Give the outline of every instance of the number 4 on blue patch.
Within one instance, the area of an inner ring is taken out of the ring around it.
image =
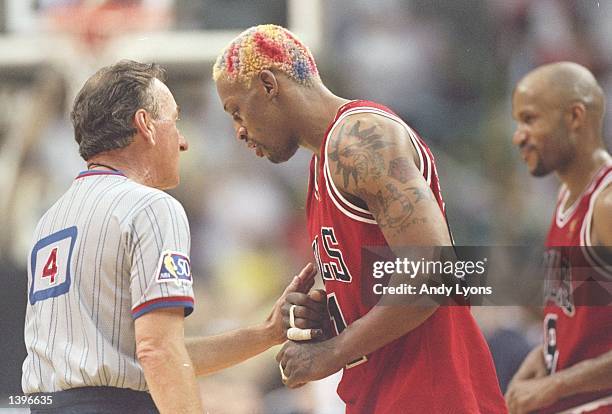
[[[68,292],[71,284],[70,264],[77,235],[77,228],[74,226],[52,234],[38,241],[32,249],[30,261],[32,279],[29,294],[29,301],[32,306],[39,301],[62,295]]]

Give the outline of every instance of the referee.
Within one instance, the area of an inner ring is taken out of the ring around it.
[[[174,187],[179,183],[178,165],[179,153],[189,147],[176,125],[180,110],[165,83],[165,71],[157,65],[123,61],[100,70],[89,79],[76,97],[71,115],[81,156],[86,160],[88,169],[78,174],[68,191],[44,214],[37,226],[28,262],[28,300],[25,325],[26,359],[23,364],[22,389],[32,403],[30,412],[50,414],[201,413],[202,409],[195,376],[208,374],[241,362],[287,340],[281,308],[288,293],[296,292],[306,293],[312,286],[316,271],[310,263],[294,278],[275,304],[269,317],[260,324],[209,337],[184,339],[184,317],[193,311],[194,303],[189,255],[190,237],[188,221],[180,203],[161,190]],[[321,320],[316,318],[306,323],[312,327],[321,326]],[[321,336],[321,329],[312,329],[312,337]]]
[[[177,186],[179,152],[187,150],[188,144],[177,129],[178,107],[166,84],[164,71],[157,65],[123,61],[99,71],[87,81],[76,98],[71,115],[80,154],[87,162],[88,169],[77,176],[68,190],[44,215],[38,223],[28,261],[28,300],[25,325],[26,359],[23,365],[22,387],[25,394],[39,397],[31,412],[92,413],[157,413],[156,404],[161,412],[202,413],[194,371],[183,337],[184,317],[193,311],[194,301],[189,261],[190,239],[188,222],[182,205],[162,190]]]

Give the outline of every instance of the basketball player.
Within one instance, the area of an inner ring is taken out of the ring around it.
[[[612,223],[612,158],[605,148],[602,138],[604,95],[594,76],[586,68],[574,63],[562,62],[542,66],[527,74],[517,85],[512,96],[513,116],[518,125],[513,137],[531,174],[539,178],[555,171],[562,184],[546,243],[548,263],[553,274],[547,276],[546,304],[544,319],[544,343],[529,354],[510,384],[505,398],[511,413],[545,412],[555,413],[572,408],[571,413],[612,413],[612,310],[609,299],[601,298],[611,281]]]
[[[178,165],[179,153],[188,149],[188,143],[176,127],[180,109],[164,83],[165,73],[158,65],[124,61],[99,71],[88,80],[76,98],[71,116],[81,156],[87,161],[88,170],[79,174],[69,189],[44,215],[37,226],[28,266],[28,301],[25,326],[25,340],[28,355],[23,365],[22,385],[24,393],[34,396],[41,403],[31,408],[33,413],[157,413],[203,413],[195,375],[208,373],[236,363],[284,341],[285,335],[280,307],[289,291],[309,291],[315,267],[309,264],[291,283],[267,320],[260,325],[208,338],[196,338],[184,344],[184,317],[193,311],[194,303],[189,255],[190,237],[187,218],[181,204],[160,189],[172,188],[179,183]]]
[[[451,246],[433,155],[418,135],[388,108],[376,103],[362,100],[350,101],[334,95],[321,82],[314,59],[306,47],[290,31],[272,24],[249,28],[231,42],[217,59],[213,75],[223,107],[233,119],[237,137],[247,143],[258,155],[276,163],[288,161],[301,146],[313,152],[307,205],[308,229],[328,297],[328,306],[337,335],[327,341],[303,343],[287,342],[277,357],[286,376],[285,382],[290,388],[325,377],[344,368],[344,373],[337,392],[347,405],[347,413],[424,413],[467,412],[500,413],[506,411],[488,348],[467,307],[370,306],[361,301],[361,248],[367,246]]]

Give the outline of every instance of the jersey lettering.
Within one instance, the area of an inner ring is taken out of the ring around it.
[[[352,277],[344,260],[342,252],[338,247],[338,242],[332,227],[321,227],[321,237],[326,255],[332,260],[328,262],[321,260],[319,249],[318,234],[314,239],[312,246],[314,251],[315,260],[316,260],[322,277],[324,281],[328,281],[335,280],[348,283],[352,282]]]
[[[573,301],[571,269],[567,248],[551,248],[546,251],[544,255],[544,268],[546,272],[544,291],[546,301],[551,301],[561,308],[567,316],[572,316],[576,313]]]

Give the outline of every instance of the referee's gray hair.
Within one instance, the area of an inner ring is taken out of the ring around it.
[[[79,145],[79,152],[82,158],[86,160],[99,153],[128,146],[133,140],[136,130],[133,125],[133,117],[138,109],[145,109],[154,117],[158,116],[159,108],[150,88],[153,79],[158,78],[161,82],[166,82],[166,73],[162,67],[154,63],[146,64],[128,60],[123,60],[115,64],[102,68],[88,79],[76,97],[70,114],[74,129],[75,139]]]

